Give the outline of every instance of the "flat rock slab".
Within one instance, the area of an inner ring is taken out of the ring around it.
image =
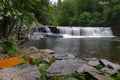
[[[81,74],[87,71],[93,71],[91,72],[101,73],[93,67],[87,64],[84,64],[80,66],[77,71],[80,75]]]
[[[70,74],[76,71],[81,65],[85,64],[86,63],[82,60],[77,61],[79,60],[61,60],[59,61],[58,61],[52,64],[47,71],[47,76],[50,77],[56,75],[62,76],[63,75]]]
[[[54,55],[57,61],[58,60],[66,60],[71,59],[75,59],[75,56],[71,54],[56,54]]]
[[[83,74],[86,74],[87,77],[91,79],[92,77],[92,80],[111,80],[111,78],[106,76],[101,75],[97,73],[91,71],[87,71]]]
[[[40,74],[41,75],[37,67],[35,66],[34,66],[27,64],[22,64],[24,65],[20,65],[12,68],[2,69],[0,69],[0,80],[36,80],[36,78],[40,78]]]
[[[120,65],[115,63],[113,63],[105,59],[101,59],[100,62],[100,63],[109,68],[116,70],[120,70]]]
[[[40,49],[41,53],[53,54],[55,54],[55,51],[48,49],[41,49],[41,51]]]

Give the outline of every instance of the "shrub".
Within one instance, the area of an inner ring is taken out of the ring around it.
[[[8,38],[3,40],[3,44],[2,45],[4,52],[10,54],[8,53],[13,53],[17,51],[18,49],[18,42],[16,38],[14,37],[8,37]]]

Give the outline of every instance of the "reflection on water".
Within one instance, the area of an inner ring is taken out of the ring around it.
[[[50,39],[35,40],[33,41],[29,41],[24,45],[31,46],[35,46],[40,49],[51,49],[55,51],[56,51],[57,54],[72,54],[76,56],[77,58],[90,57],[104,58],[110,60],[114,62],[116,62],[120,63],[120,40],[117,38],[84,38],[72,39],[74,38],[69,39],[61,38],[56,39],[52,39],[48,38]]]

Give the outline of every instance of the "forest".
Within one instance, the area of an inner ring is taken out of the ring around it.
[[[80,26],[84,27],[88,26],[103,27],[101,26],[108,27],[118,27],[120,24],[120,0],[64,0],[63,2],[60,0],[58,0],[58,2],[53,4],[48,0],[0,0],[0,37],[8,37],[14,30],[14,28],[17,32],[19,36],[20,33],[22,28],[27,28],[28,30],[33,23],[38,24],[47,25],[51,25],[58,26],[56,25],[63,26]]]

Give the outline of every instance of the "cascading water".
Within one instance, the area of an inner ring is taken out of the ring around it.
[[[75,38],[89,37],[113,37],[111,28],[107,27],[108,28],[104,27],[57,27],[60,31],[61,35],[62,33],[65,38],[74,37],[74,38],[77,37]]]
[[[59,37],[63,36],[63,38],[80,38],[95,37],[93,38],[100,37],[115,37],[112,35],[112,31],[110,27],[60,27],[62,26],[54,27],[50,27],[44,26],[46,27],[38,27],[34,28],[35,30],[33,32],[38,34],[32,35],[34,40],[35,36],[37,37],[37,39],[41,38],[41,36],[44,37],[47,35],[47,37]],[[54,33],[55,32],[57,33]]]

